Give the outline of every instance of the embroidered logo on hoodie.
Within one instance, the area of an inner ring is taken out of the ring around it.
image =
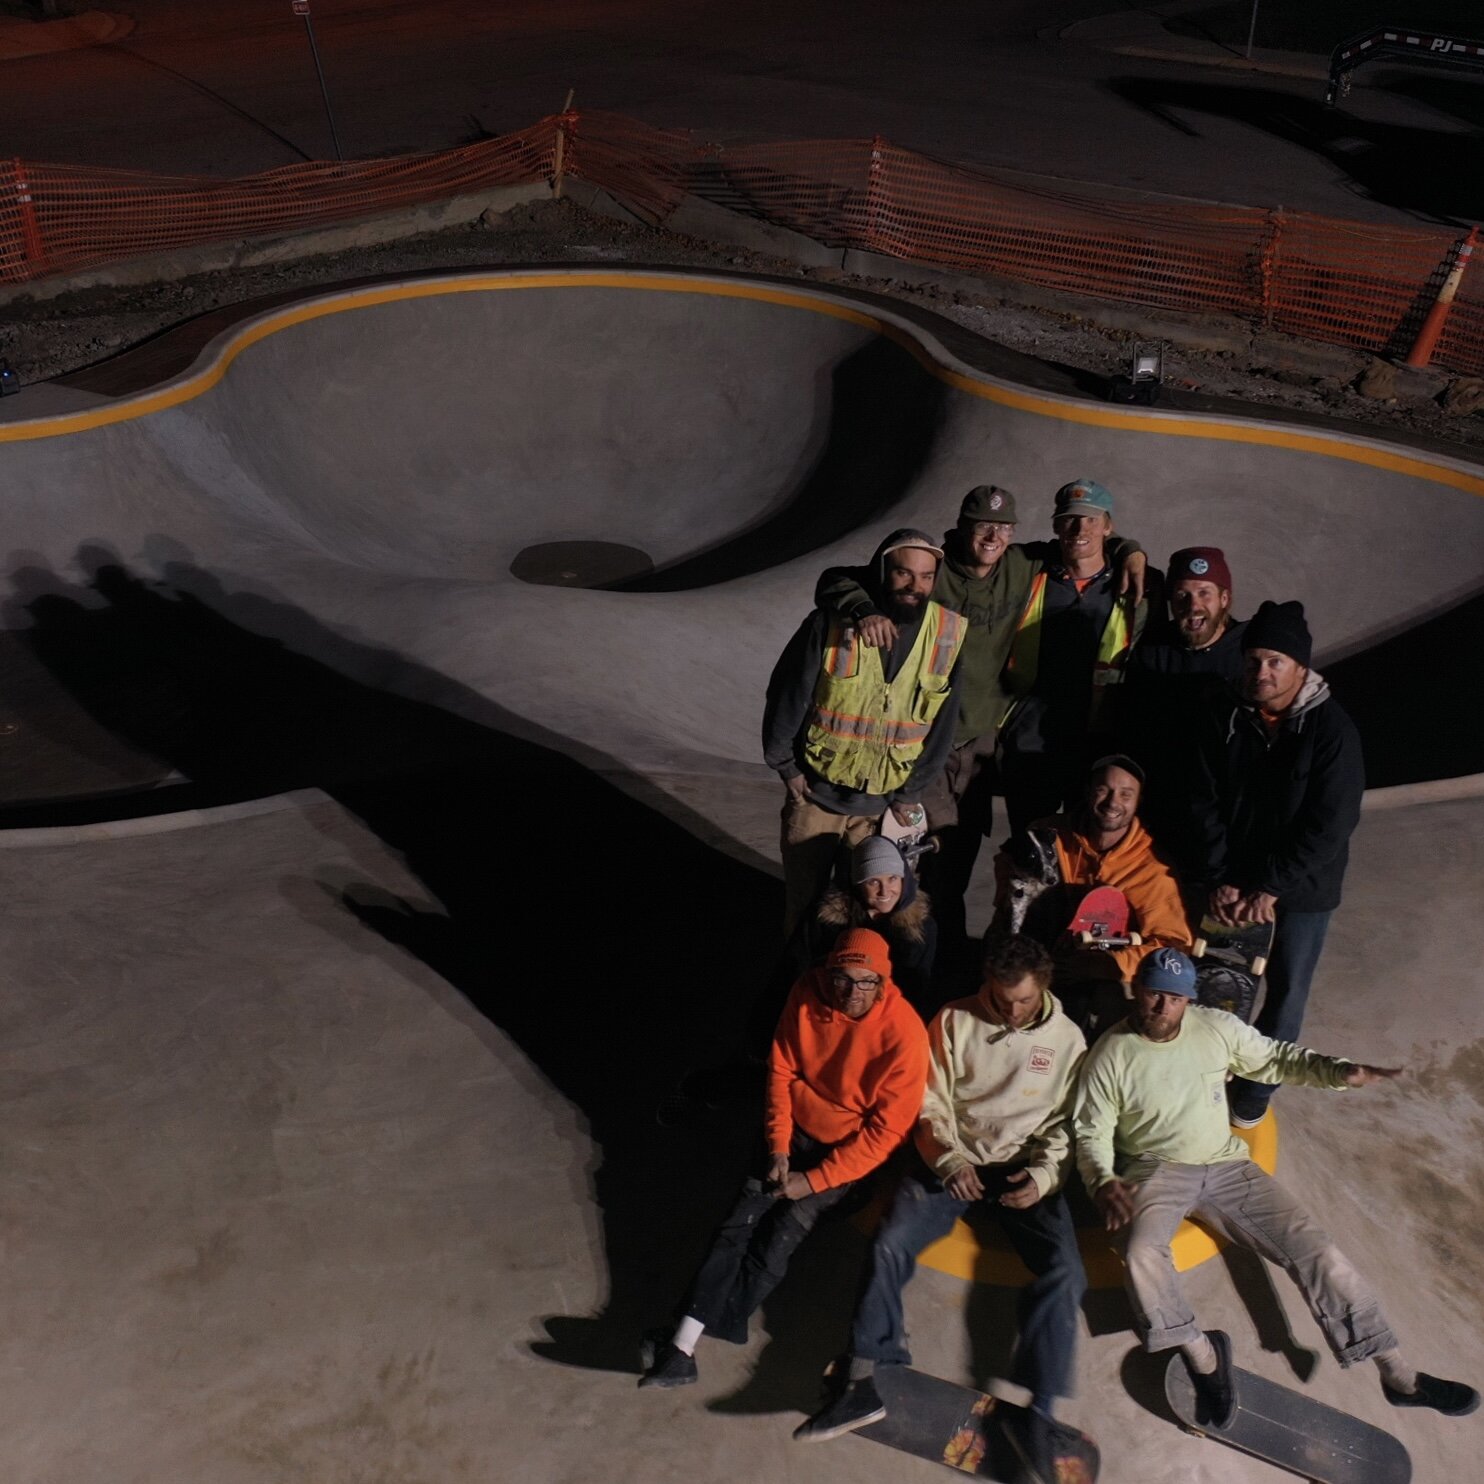
[[[1055,1048],[1032,1046],[1027,1067],[1030,1072],[1045,1075],[1050,1073],[1053,1067],[1055,1055]]]

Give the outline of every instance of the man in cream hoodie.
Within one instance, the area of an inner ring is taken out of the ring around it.
[[[1032,1404],[1013,1433],[1035,1476],[1050,1479],[1051,1415],[1057,1398],[1071,1391],[1080,1301],[1087,1285],[1071,1217],[1060,1192],[1071,1163],[1071,1113],[1085,1040],[1049,991],[1053,965],[1044,947],[1024,936],[996,936],[987,942],[978,995],[946,1004],[931,1023],[928,1083],[915,1133],[915,1156],[873,1244],[869,1278],[853,1322],[847,1379],[840,1395],[794,1433],[802,1441],[824,1441],[886,1416],[873,1376],[876,1364],[908,1364],[902,1297],[920,1251],[947,1232],[971,1205],[991,1210],[1035,1280],[1021,1293],[1019,1341],[1011,1379],[1032,1392]]]

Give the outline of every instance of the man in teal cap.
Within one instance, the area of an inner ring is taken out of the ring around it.
[[[1268,1038],[1230,1013],[1197,1005],[1195,965],[1180,949],[1160,948],[1140,965],[1132,1013],[1098,1040],[1083,1062],[1074,1121],[1078,1169],[1109,1230],[1127,1229],[1125,1278],[1138,1334],[1149,1352],[1181,1350],[1208,1423],[1218,1429],[1230,1423],[1235,1408],[1229,1335],[1199,1328],[1172,1260],[1171,1241],[1186,1216],[1282,1267],[1293,1277],[1341,1366],[1374,1361],[1386,1399],[1395,1406],[1432,1408],[1449,1415],[1464,1415],[1478,1408],[1479,1395],[1471,1386],[1417,1372],[1404,1357],[1373,1291],[1325,1232],[1276,1180],[1257,1166],[1229,1126],[1225,1087],[1227,1075],[1338,1090],[1396,1078],[1403,1070],[1365,1065]]]
[[[1068,798],[1076,796],[1090,759],[1113,748],[1115,687],[1122,681],[1128,656],[1143,629],[1149,607],[1140,594],[1125,591],[1108,553],[1113,537],[1113,496],[1105,486],[1084,477],[1063,486],[1055,497],[1053,522],[1058,554],[1032,582],[1010,643],[1002,683],[1009,702],[999,723],[1000,773],[1011,831],[1019,832],[1037,819],[1057,812]]]

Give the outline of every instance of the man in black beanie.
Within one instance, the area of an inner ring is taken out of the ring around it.
[[[1340,902],[1350,836],[1359,822],[1364,776],[1359,734],[1319,673],[1310,667],[1312,644],[1301,602],[1263,602],[1242,634],[1243,669],[1234,697],[1229,691],[1207,708],[1198,748],[1190,811],[1202,834],[1210,914],[1227,923],[1276,922],[1275,939],[1266,974],[1266,992],[1255,1028],[1272,1039],[1296,1043],[1331,915]],[[1233,1125],[1251,1128],[1263,1119],[1274,1088],[1236,1076],[1227,1086]]]

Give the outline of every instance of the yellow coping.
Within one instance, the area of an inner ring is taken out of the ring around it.
[[[960,1220],[950,1233],[924,1250],[918,1259],[919,1263],[964,1280],[1018,1287],[1031,1282],[1031,1275],[992,1222],[981,1232]],[[1097,1289],[1122,1286],[1124,1269],[1109,1234],[1098,1227],[1083,1227],[1078,1230],[1079,1243],[1089,1284]],[[1222,1243],[1197,1223],[1184,1221],[1172,1241],[1173,1260],[1178,1271],[1190,1270],[1219,1253]],[[1276,1116],[1270,1111],[1260,1124],[1249,1130],[1234,1130],[1247,1144],[1257,1165],[1271,1175],[1276,1169],[1278,1143]]]
[[[461,293],[576,287],[705,295],[777,304],[849,322],[875,332],[909,353],[930,375],[964,393],[1017,410],[1070,423],[1155,434],[1276,447],[1364,464],[1484,496],[1484,476],[1420,455],[1331,435],[1250,423],[1083,403],[1002,385],[980,375],[945,365],[916,333],[843,302],[766,285],[649,273],[557,272],[471,274],[349,291],[271,312],[230,334],[206,365],[158,389],[85,411],[0,425],[0,443],[28,441],[84,431],[145,416],[183,404],[218,385],[239,353],[268,336],[321,317],[392,302]]]

